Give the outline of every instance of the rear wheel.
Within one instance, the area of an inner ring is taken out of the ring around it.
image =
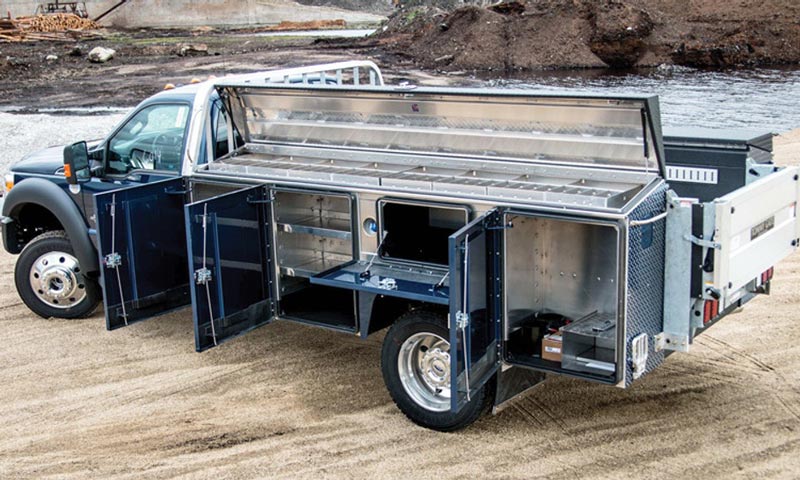
[[[444,317],[431,312],[417,311],[402,316],[392,325],[384,341],[382,351],[382,370],[385,384],[398,408],[412,421],[424,427],[442,431],[454,431],[465,427],[476,421],[488,407],[494,397],[490,382],[474,395],[469,403],[456,413],[450,411],[451,400],[450,353],[449,333]]]
[[[96,282],[84,274],[75,255],[69,240],[64,231],[50,231],[42,234],[33,239],[21,252],[15,267],[15,281],[16,287],[24,303],[35,313],[45,318],[55,317],[62,318],[83,318],[94,312],[100,300],[100,289]]]

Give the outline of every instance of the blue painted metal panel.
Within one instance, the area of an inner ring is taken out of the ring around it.
[[[496,372],[500,364],[498,339],[502,308],[501,281],[501,265],[502,213],[495,210],[472,222],[449,238],[450,291],[451,295],[450,310],[451,410],[455,412],[461,409],[471,398]]]
[[[267,187],[259,186],[229,193],[185,206],[185,228],[189,261],[189,274],[192,278],[191,297],[193,307],[196,349],[202,351],[270,322],[276,310],[272,297],[274,268],[272,267],[270,213],[268,204],[269,194]]]
[[[186,256],[183,223],[183,195],[173,193],[184,190],[184,181],[181,177],[168,180],[116,190],[95,195],[94,200],[97,217],[97,230],[104,303],[107,329],[114,329],[164,313],[189,303],[188,278],[186,274]],[[119,264],[115,266],[113,259],[114,254],[119,255]]]
[[[449,305],[449,289],[447,285],[436,287],[443,276],[401,267],[374,264],[369,266],[367,275],[367,263],[358,261],[354,261],[320,274],[310,279],[312,284],[348,289],[430,303],[445,305]]]

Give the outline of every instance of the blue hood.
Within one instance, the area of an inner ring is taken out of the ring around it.
[[[11,171],[15,173],[27,173],[53,175],[63,167],[63,152],[64,146],[56,146],[30,153],[11,166]]]
[[[63,165],[63,152],[65,145],[49,147],[26,155],[11,166],[10,171],[14,173],[25,174],[35,174],[54,175],[57,171],[60,176]],[[101,144],[100,140],[87,141],[87,145],[90,153]]]

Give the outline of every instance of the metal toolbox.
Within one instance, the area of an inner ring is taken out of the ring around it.
[[[568,325],[563,328],[563,343],[562,368],[589,373],[600,374],[606,374],[615,370],[616,322],[614,316],[601,314],[595,312]]]
[[[732,130],[713,130],[698,128],[672,127],[664,129],[664,145],[666,165],[666,178],[673,190],[681,197],[696,198],[703,202],[712,200],[744,186],[752,181],[760,178],[772,170],[762,171],[763,166],[772,164],[773,133],[766,131]]]

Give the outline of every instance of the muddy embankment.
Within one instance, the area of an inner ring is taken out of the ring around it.
[[[407,57],[422,67],[446,71],[471,70],[498,71],[580,68],[609,68],[653,67],[666,64],[694,67],[710,67],[796,65],[800,62],[800,2],[795,0],[630,0],[532,0],[506,2],[487,8],[468,6],[450,12],[430,7],[406,8],[394,14],[383,30],[370,40],[382,50]]]

